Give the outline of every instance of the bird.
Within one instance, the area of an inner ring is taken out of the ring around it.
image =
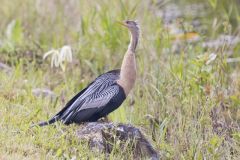
[[[33,126],[44,126],[49,125],[57,121],[61,121],[63,124],[68,125],[74,123],[79,124],[83,122],[94,122],[103,117],[105,117],[110,113],[117,109],[125,100],[129,93],[132,89],[134,85],[136,78],[137,69],[136,64],[136,50],[139,40],[139,34],[140,30],[139,26],[137,22],[132,20],[125,20],[118,23],[128,28],[130,35],[130,42],[127,50],[124,56],[122,61],[121,68],[109,71],[99,76],[85,88],[73,97],[58,113],[49,120],[32,125]]]

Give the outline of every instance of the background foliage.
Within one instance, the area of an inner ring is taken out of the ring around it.
[[[63,107],[68,100],[98,75],[109,70],[120,67],[123,56],[127,48],[129,40],[128,31],[115,23],[117,20],[132,19],[137,19],[141,27],[141,41],[137,50],[138,78],[134,89],[124,104],[117,110],[110,115],[110,119],[115,122],[130,123],[141,128],[142,130],[164,159],[240,159],[240,134],[239,130],[240,120],[240,85],[239,44],[240,2],[236,0],[178,1],[171,0],[131,1],[120,0],[116,1],[99,0],[95,1],[59,0],[39,0],[33,1],[27,0],[15,1],[2,0],[0,7],[0,103],[0,159],[87,159],[104,158],[104,155],[94,153],[86,149],[86,145],[75,138],[75,131],[78,127],[77,125],[65,126],[58,122],[55,127],[51,126],[40,128],[28,129],[31,124],[39,121],[46,120]],[[59,49],[66,45],[72,46],[72,62],[66,62],[64,70],[57,67],[51,67],[51,58],[43,59],[43,54],[52,49]],[[118,151],[109,155],[110,159],[119,159],[129,154]]]

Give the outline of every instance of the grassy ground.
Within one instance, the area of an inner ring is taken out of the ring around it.
[[[127,30],[116,24],[115,20],[132,19],[138,19],[141,27],[141,41],[137,50],[138,78],[134,89],[122,106],[110,115],[110,119],[115,122],[130,123],[141,128],[145,134],[162,156],[166,159],[240,159],[240,133],[239,129],[240,121],[240,62],[228,63],[227,59],[238,57],[240,49],[239,44],[234,47],[229,46],[223,42],[216,48],[205,48],[202,44],[223,34],[239,36],[239,17],[237,1],[230,1],[227,6],[225,1],[218,1],[210,0],[205,2],[210,15],[205,15],[200,22],[206,27],[193,35],[198,36],[199,40],[192,43],[188,42],[188,38],[180,38],[176,54],[172,47],[179,35],[173,34],[165,27],[162,17],[158,16],[158,12],[164,6],[156,1],[77,1],[32,1],[28,0],[16,1],[2,0],[0,8],[0,62],[6,64],[12,68],[9,72],[0,69],[0,159],[103,159],[105,155],[98,155],[85,148],[88,146],[83,142],[79,142],[75,136],[77,125],[65,126],[58,122],[56,127],[51,126],[40,128],[28,129],[32,123],[48,119],[63,107],[66,102],[99,74],[112,69],[120,67],[122,58],[127,48],[129,39]],[[43,55],[52,48],[60,48],[65,45],[71,45],[73,52],[73,61],[69,63],[64,63],[65,71],[58,67],[51,68],[51,58],[42,59]],[[53,91],[57,97],[35,97],[32,91],[37,88],[47,88]],[[191,25],[185,25],[184,21],[191,21],[191,18],[179,18],[177,25],[186,32],[192,33]],[[119,151],[111,154],[109,159],[121,159],[128,155]],[[229,47],[232,53],[229,57]],[[152,122],[153,119],[160,122]]]

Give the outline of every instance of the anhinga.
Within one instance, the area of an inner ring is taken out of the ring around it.
[[[63,109],[52,118],[48,121],[37,124],[39,126],[43,126],[51,124],[59,120],[66,124],[86,122],[96,121],[100,118],[106,116],[120,106],[126,98],[130,91],[133,87],[135,82],[136,76],[136,66],[135,53],[138,42],[139,36],[139,29],[138,24],[134,21],[127,20],[119,23],[121,24],[129,29],[131,36],[131,40],[122,62],[121,69],[113,70],[105,73],[99,76],[91,83],[87,87],[81,91],[70,100]]]

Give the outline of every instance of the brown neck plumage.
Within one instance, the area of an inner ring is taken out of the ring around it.
[[[138,42],[139,35],[138,31],[131,31],[131,39],[127,52],[125,53],[121,67],[120,75],[120,79],[116,82],[122,87],[123,87],[126,97],[127,96],[132,88],[133,88],[136,78],[136,67],[135,52]]]

